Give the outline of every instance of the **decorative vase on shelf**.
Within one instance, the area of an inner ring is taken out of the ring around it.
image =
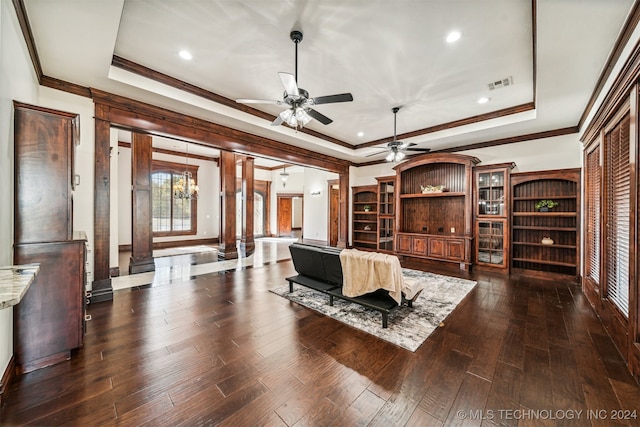
[[[543,237],[541,241],[542,244],[545,245],[553,245],[554,243],[554,241],[549,237]]]

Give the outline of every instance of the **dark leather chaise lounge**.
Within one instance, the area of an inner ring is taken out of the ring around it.
[[[300,243],[293,243],[289,248],[297,275],[285,279],[289,282],[289,289],[292,293],[294,283],[310,288],[325,294],[329,297],[329,304],[333,305],[334,298],[342,299],[379,311],[382,315],[382,327],[386,328],[388,324],[388,315],[400,305],[389,295],[388,291],[381,289],[371,293],[355,297],[345,296],[342,291],[343,281],[343,272],[340,257],[341,249]],[[405,300],[410,307],[413,301]]]

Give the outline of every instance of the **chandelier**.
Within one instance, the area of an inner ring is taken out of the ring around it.
[[[289,177],[289,175],[286,171],[286,167],[284,167],[283,171],[280,175],[283,188],[287,187],[286,186],[287,181]]]
[[[173,191],[175,199],[199,199],[199,188],[194,179],[191,172],[188,169],[188,144],[186,144],[186,159],[185,170],[173,185]]]

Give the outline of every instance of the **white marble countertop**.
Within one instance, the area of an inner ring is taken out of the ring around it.
[[[40,268],[38,264],[24,264],[26,265],[0,267],[0,309],[4,309],[15,305],[19,303],[33,281]]]

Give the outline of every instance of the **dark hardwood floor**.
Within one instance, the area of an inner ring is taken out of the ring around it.
[[[638,419],[611,419],[617,415],[629,418],[640,408],[640,391],[604,329],[577,285],[475,273],[469,275],[479,284],[414,354],[271,294],[268,289],[285,283],[285,277],[294,273],[290,260],[262,267],[200,276],[184,283],[133,290],[116,291],[113,302],[90,305],[85,344],[70,361],[15,378],[0,414],[0,425],[133,425],[323,426],[554,425],[639,425]]]

